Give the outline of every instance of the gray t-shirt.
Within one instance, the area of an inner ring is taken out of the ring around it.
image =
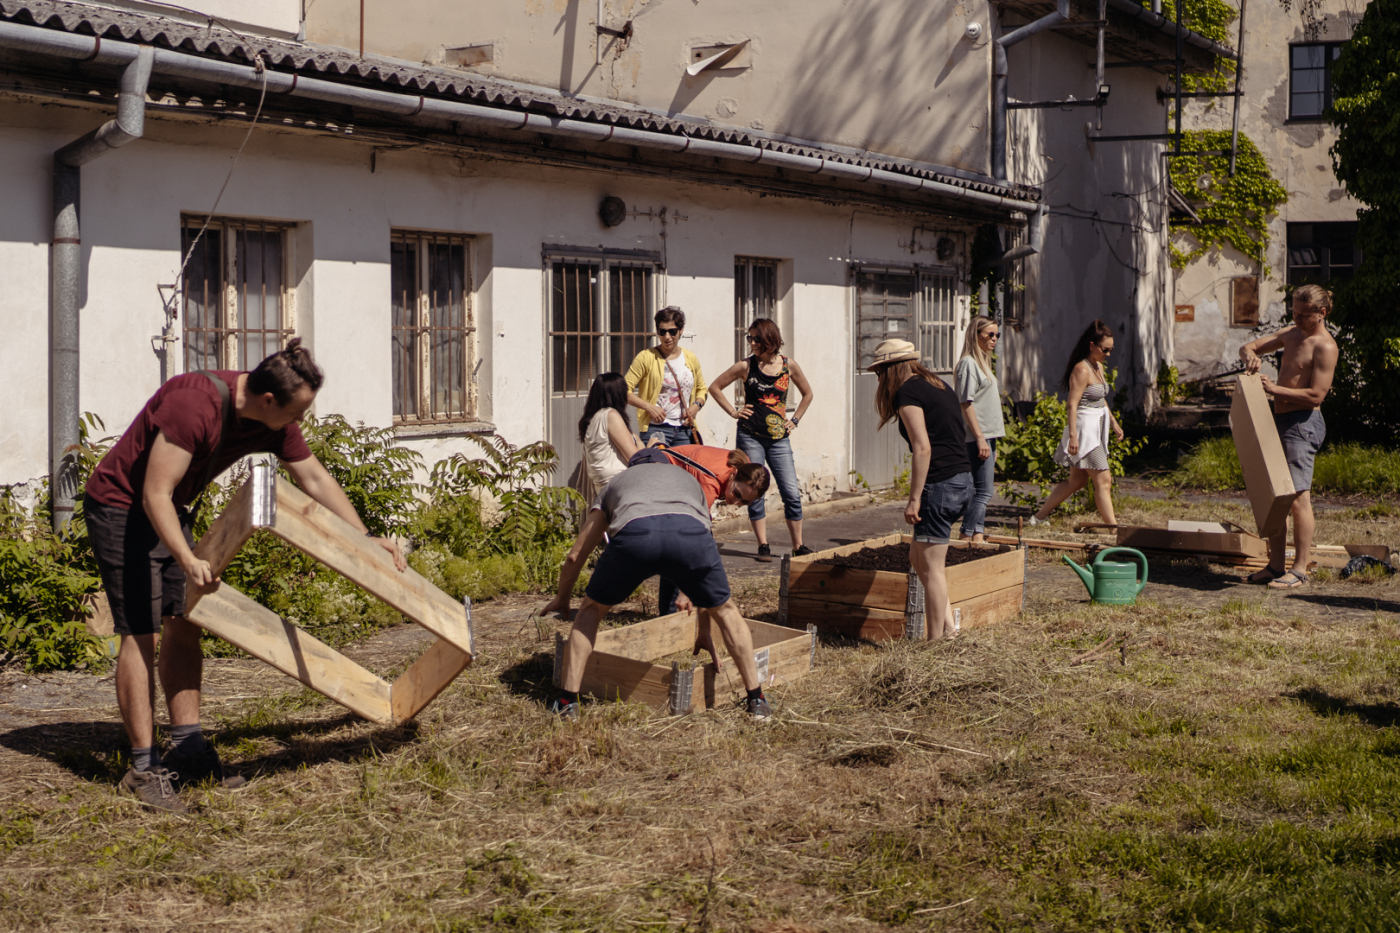
[[[970,402],[983,436],[989,440],[1004,437],[1005,432],[998,381],[986,374],[971,356],[965,356],[957,364],[955,376],[955,390],[960,403]],[[971,442],[975,439],[969,430],[967,441]]]
[[[700,483],[686,470],[669,464],[643,463],[628,468],[613,478],[606,489],[598,498],[593,507],[602,510],[609,520],[608,534],[615,535],[632,520],[651,516],[673,514],[690,516],[710,527],[710,517]]]

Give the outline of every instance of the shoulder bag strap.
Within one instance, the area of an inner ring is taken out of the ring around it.
[[[708,476],[718,481],[719,477],[710,470],[696,461],[684,455],[680,454],[672,447],[663,447],[662,450],[666,456],[673,458],[693,467]]]
[[[210,371],[197,371],[194,375],[203,375],[213,383],[219,395],[221,406],[221,417],[222,423],[220,436],[205,466],[194,493],[197,497],[216,476],[216,466],[226,446],[229,437],[233,430],[235,418],[234,406],[231,400],[229,387],[225,381]]]
[[[678,395],[681,395],[682,403],[682,415],[686,418],[685,414],[689,406],[689,401],[682,393],[682,385],[672,365],[670,360],[663,357],[663,361],[666,367],[671,373],[677,387]]]

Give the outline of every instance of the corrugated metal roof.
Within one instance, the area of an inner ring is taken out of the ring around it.
[[[271,68],[286,72],[314,72],[358,85],[403,90],[440,98],[466,100],[507,109],[551,112],[569,118],[782,151],[930,179],[975,190],[1023,200],[1039,200],[1039,188],[996,182],[992,178],[957,169],[808,141],[794,140],[693,118],[678,118],[635,106],[561,95],[558,91],[494,79],[450,69],[419,65],[312,44],[240,33],[212,21],[203,26],[162,16],[64,0],[0,0],[0,18],[75,33],[138,42],[231,61],[252,62],[260,53]]]

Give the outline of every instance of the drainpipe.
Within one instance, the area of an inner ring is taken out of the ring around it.
[[[1008,47],[1067,20],[1070,14],[1070,0],[1058,0],[1056,11],[999,37],[992,43],[994,58],[992,107],[992,173],[996,181],[1005,183],[1008,179],[1006,149],[1008,89],[1008,75],[1009,69],[1006,51]]]
[[[50,356],[49,415],[51,485],[54,529],[61,530],[72,520],[77,474],[64,455],[80,441],[79,360],[79,289],[81,274],[80,210],[81,166],[140,137],[143,133],[146,91],[154,59],[154,49],[140,46],[136,56],[122,72],[116,118],[55,152],[53,188],[54,226],[51,259]]]

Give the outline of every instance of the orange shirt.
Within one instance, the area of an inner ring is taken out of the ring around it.
[[[700,483],[706,500],[707,507],[712,507],[716,498],[723,498],[723,487],[736,472],[736,468],[727,464],[731,449],[700,445],[678,445],[680,446],[662,448],[663,453],[673,450],[677,453],[701,465],[713,473],[713,477],[676,458],[668,457],[674,464],[683,468],[695,476]]]

